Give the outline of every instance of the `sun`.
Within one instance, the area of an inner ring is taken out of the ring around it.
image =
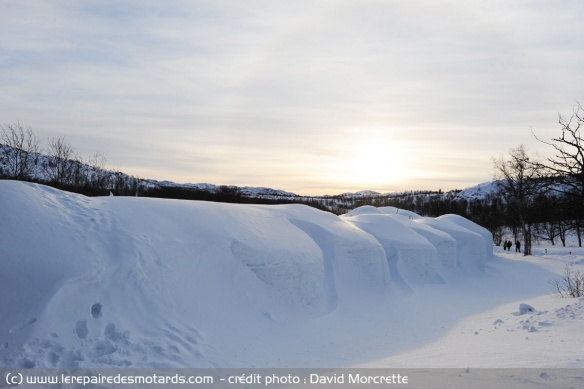
[[[407,147],[402,143],[398,141],[393,142],[385,139],[368,139],[355,141],[348,151],[346,164],[348,173],[347,179],[351,181],[355,184],[366,189],[386,188],[400,183],[406,180],[409,174],[409,163],[411,158],[408,154]]]

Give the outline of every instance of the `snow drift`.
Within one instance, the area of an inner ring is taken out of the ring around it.
[[[0,367],[154,366],[183,367],[242,366],[242,355],[249,355],[266,333],[330,316],[368,301],[382,301],[392,295],[395,286],[410,292],[420,284],[444,283],[446,273],[482,269],[492,253],[492,240],[487,231],[467,220],[453,216],[431,219],[393,209],[362,208],[340,217],[302,205],[265,206],[123,197],[90,198],[31,183],[0,181],[0,258],[3,270],[0,277]]]

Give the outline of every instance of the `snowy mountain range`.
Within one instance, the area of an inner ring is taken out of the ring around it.
[[[73,165],[77,165],[77,169],[84,171],[89,176],[99,175],[107,177],[108,180],[113,182],[117,180],[130,181],[136,180],[139,185],[147,188],[158,187],[177,188],[190,189],[202,191],[214,192],[219,190],[222,186],[206,183],[202,183],[190,184],[192,183],[180,184],[169,181],[159,181],[151,179],[142,179],[133,177],[119,171],[111,170],[85,163],[81,161],[72,161]],[[47,155],[39,153],[34,153],[31,159],[33,163],[30,174],[29,179],[33,181],[44,182],[52,181],[47,173],[47,167],[54,163],[53,158]],[[262,187],[238,187],[229,185],[228,188],[239,190],[242,196],[253,198],[272,197],[281,197],[294,198],[299,196],[290,192]],[[7,160],[13,156],[16,150],[8,146],[0,144],[0,176],[8,177],[8,165]]]
[[[346,201],[350,199],[375,198],[382,198],[441,193],[430,191],[414,191],[381,193],[369,190],[343,193],[338,195],[302,196],[292,192],[264,187],[239,187],[231,185],[219,185],[207,183],[178,183],[166,180],[160,181],[152,179],[145,179],[133,177],[119,171],[107,169],[102,166],[91,165],[80,161],[72,161],[89,176],[105,176],[110,182],[119,181],[136,181],[138,186],[146,188],[176,188],[212,192],[216,192],[224,188],[238,191],[240,195],[246,198],[283,199],[294,200],[303,199],[342,199]],[[33,164],[29,176],[30,181],[47,183],[51,180],[47,173],[46,167],[54,163],[51,156],[39,153],[32,153]],[[469,199],[475,199],[497,191],[495,182],[488,182],[461,191],[457,190],[446,192],[451,196]],[[16,152],[13,148],[0,144],[0,177],[9,178],[7,156],[11,156]],[[112,183],[108,189],[114,189]]]

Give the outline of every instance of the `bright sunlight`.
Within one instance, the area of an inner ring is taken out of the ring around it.
[[[374,139],[355,140],[348,151],[345,169],[349,173],[346,178],[358,186],[373,189],[382,188],[395,185],[409,178],[410,166],[411,158],[408,154],[408,148],[403,142],[397,141],[390,141],[386,139]]]

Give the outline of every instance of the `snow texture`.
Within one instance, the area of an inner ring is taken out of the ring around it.
[[[302,367],[383,366],[403,354],[403,365],[422,366],[430,360],[410,355],[413,350],[426,347],[430,356],[434,339],[448,339],[452,334],[444,329],[466,324],[464,318],[504,305],[508,312],[488,322],[495,327],[533,327],[536,333],[549,330],[563,317],[574,322],[582,317],[581,302],[555,311],[529,312],[517,317],[504,303],[510,303],[505,275],[493,280],[493,274],[516,274],[526,279],[547,278],[554,273],[531,264],[510,263],[492,255],[492,237],[476,224],[453,215],[430,220],[398,209],[363,207],[340,217],[302,205],[265,206],[113,196],[90,198],[31,183],[0,181],[0,259],[3,270],[0,274],[0,367]],[[540,291],[529,287],[512,295],[525,304]],[[482,289],[494,285],[502,292],[485,294]],[[437,359],[442,363],[458,364],[458,358]],[[445,314],[444,306],[458,307]],[[539,322],[530,317],[541,314]]]

